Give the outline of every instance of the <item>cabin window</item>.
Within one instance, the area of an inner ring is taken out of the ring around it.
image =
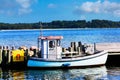
[[[49,41],[49,48],[54,48],[55,46],[55,41]]]
[[[60,40],[57,40],[57,46],[60,46],[61,43]]]

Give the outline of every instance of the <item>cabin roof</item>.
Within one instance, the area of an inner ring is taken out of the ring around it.
[[[63,36],[40,36],[39,39],[46,40],[58,40],[63,39]]]

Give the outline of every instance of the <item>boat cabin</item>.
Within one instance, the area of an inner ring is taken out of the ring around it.
[[[75,43],[77,42],[71,42],[71,46],[67,48],[62,48],[61,45],[61,41],[63,38],[63,36],[41,36],[43,37],[39,37],[40,42],[39,42],[41,46],[41,58],[44,59],[53,59],[51,60],[64,59],[73,58],[83,56],[94,54],[95,52],[94,46],[89,46],[86,48],[84,44],[83,46],[81,42]],[[38,47],[39,49],[39,45],[38,43]]]
[[[41,57],[44,59],[57,59],[61,58],[61,54],[62,50],[61,45],[61,39],[63,39],[63,36],[45,36],[47,37],[41,36],[43,37],[39,37],[40,42],[41,46]]]

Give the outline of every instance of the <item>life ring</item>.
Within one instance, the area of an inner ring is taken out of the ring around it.
[[[20,56],[21,58],[20,54],[17,54],[16,56],[16,60],[20,60]]]

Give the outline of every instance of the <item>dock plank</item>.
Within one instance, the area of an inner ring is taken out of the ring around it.
[[[107,50],[110,56],[111,55],[120,55],[120,43],[96,43],[96,49],[99,50]]]

